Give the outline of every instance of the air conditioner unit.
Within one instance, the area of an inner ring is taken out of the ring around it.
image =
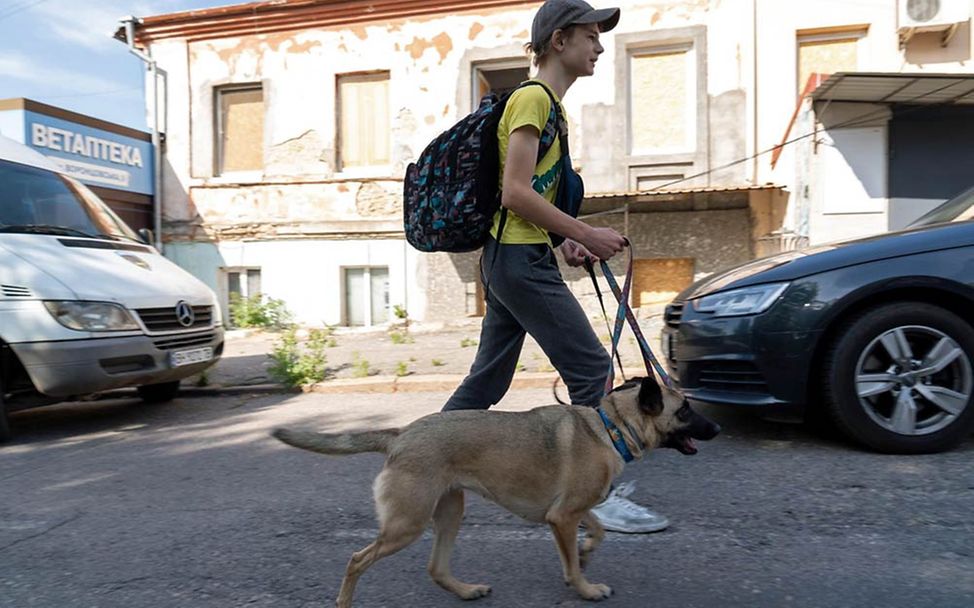
[[[898,0],[898,24],[902,47],[915,33],[938,31],[945,32],[941,42],[945,47],[960,24],[971,20],[972,0]]]

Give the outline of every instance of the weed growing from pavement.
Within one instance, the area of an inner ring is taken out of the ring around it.
[[[395,317],[401,320],[406,321],[408,320],[408,311],[402,306],[397,304],[393,306],[393,312]]]
[[[460,342],[460,346],[464,348],[478,345],[477,340],[470,338],[463,338]]]
[[[230,313],[230,324],[236,328],[290,328],[293,324],[293,316],[282,299],[266,298],[264,294],[259,293],[249,297],[242,297],[236,293],[231,293],[229,307]]]
[[[195,386],[200,387],[207,387],[210,383],[206,369],[204,371],[199,374],[196,379]]]
[[[407,333],[393,330],[389,332],[389,336],[393,344],[410,344],[415,342],[415,339]]]
[[[323,332],[325,338],[324,345],[329,348],[333,348],[338,346],[338,342],[334,334],[334,327],[327,325],[319,331]]]
[[[297,387],[315,383],[324,379],[326,372],[325,364],[327,360],[324,352],[328,338],[328,334],[325,330],[317,329],[310,330],[304,345],[300,344],[296,329],[292,328],[282,334],[280,341],[276,343],[270,356],[272,363],[268,370],[272,378],[290,387]]]
[[[402,361],[397,362],[395,373],[397,377],[401,377],[409,375],[411,373],[408,369],[408,363]]]
[[[439,359],[435,358],[431,360],[431,364],[436,367],[442,366],[446,365],[446,363]]]
[[[371,368],[368,360],[361,358],[361,354],[357,351],[353,353],[352,375],[356,378],[363,378],[378,373]]]

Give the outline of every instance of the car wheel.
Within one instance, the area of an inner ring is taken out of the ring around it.
[[[177,396],[179,389],[180,381],[175,381],[171,382],[139,386],[137,389],[139,397],[146,403],[161,403],[171,401]]]
[[[966,438],[974,428],[974,364],[974,329],[958,316],[940,307],[920,302],[896,302],[867,310],[843,324],[824,362],[823,394],[831,418],[846,435],[876,450],[891,453],[927,453],[947,450]]]

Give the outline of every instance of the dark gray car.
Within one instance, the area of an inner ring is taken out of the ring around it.
[[[967,220],[974,207],[973,188],[933,210],[905,230],[850,242],[785,253],[754,261],[697,282],[679,295],[666,309],[662,343],[674,375],[691,400],[767,410],[822,408],[845,434],[872,448],[884,452],[919,453],[947,450],[974,431],[974,221]]]

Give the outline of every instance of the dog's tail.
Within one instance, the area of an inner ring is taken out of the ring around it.
[[[281,428],[272,431],[272,436],[285,443],[295,447],[319,453],[337,455],[370,452],[387,452],[390,444],[400,433],[400,429],[388,429],[364,432],[331,434]]]

